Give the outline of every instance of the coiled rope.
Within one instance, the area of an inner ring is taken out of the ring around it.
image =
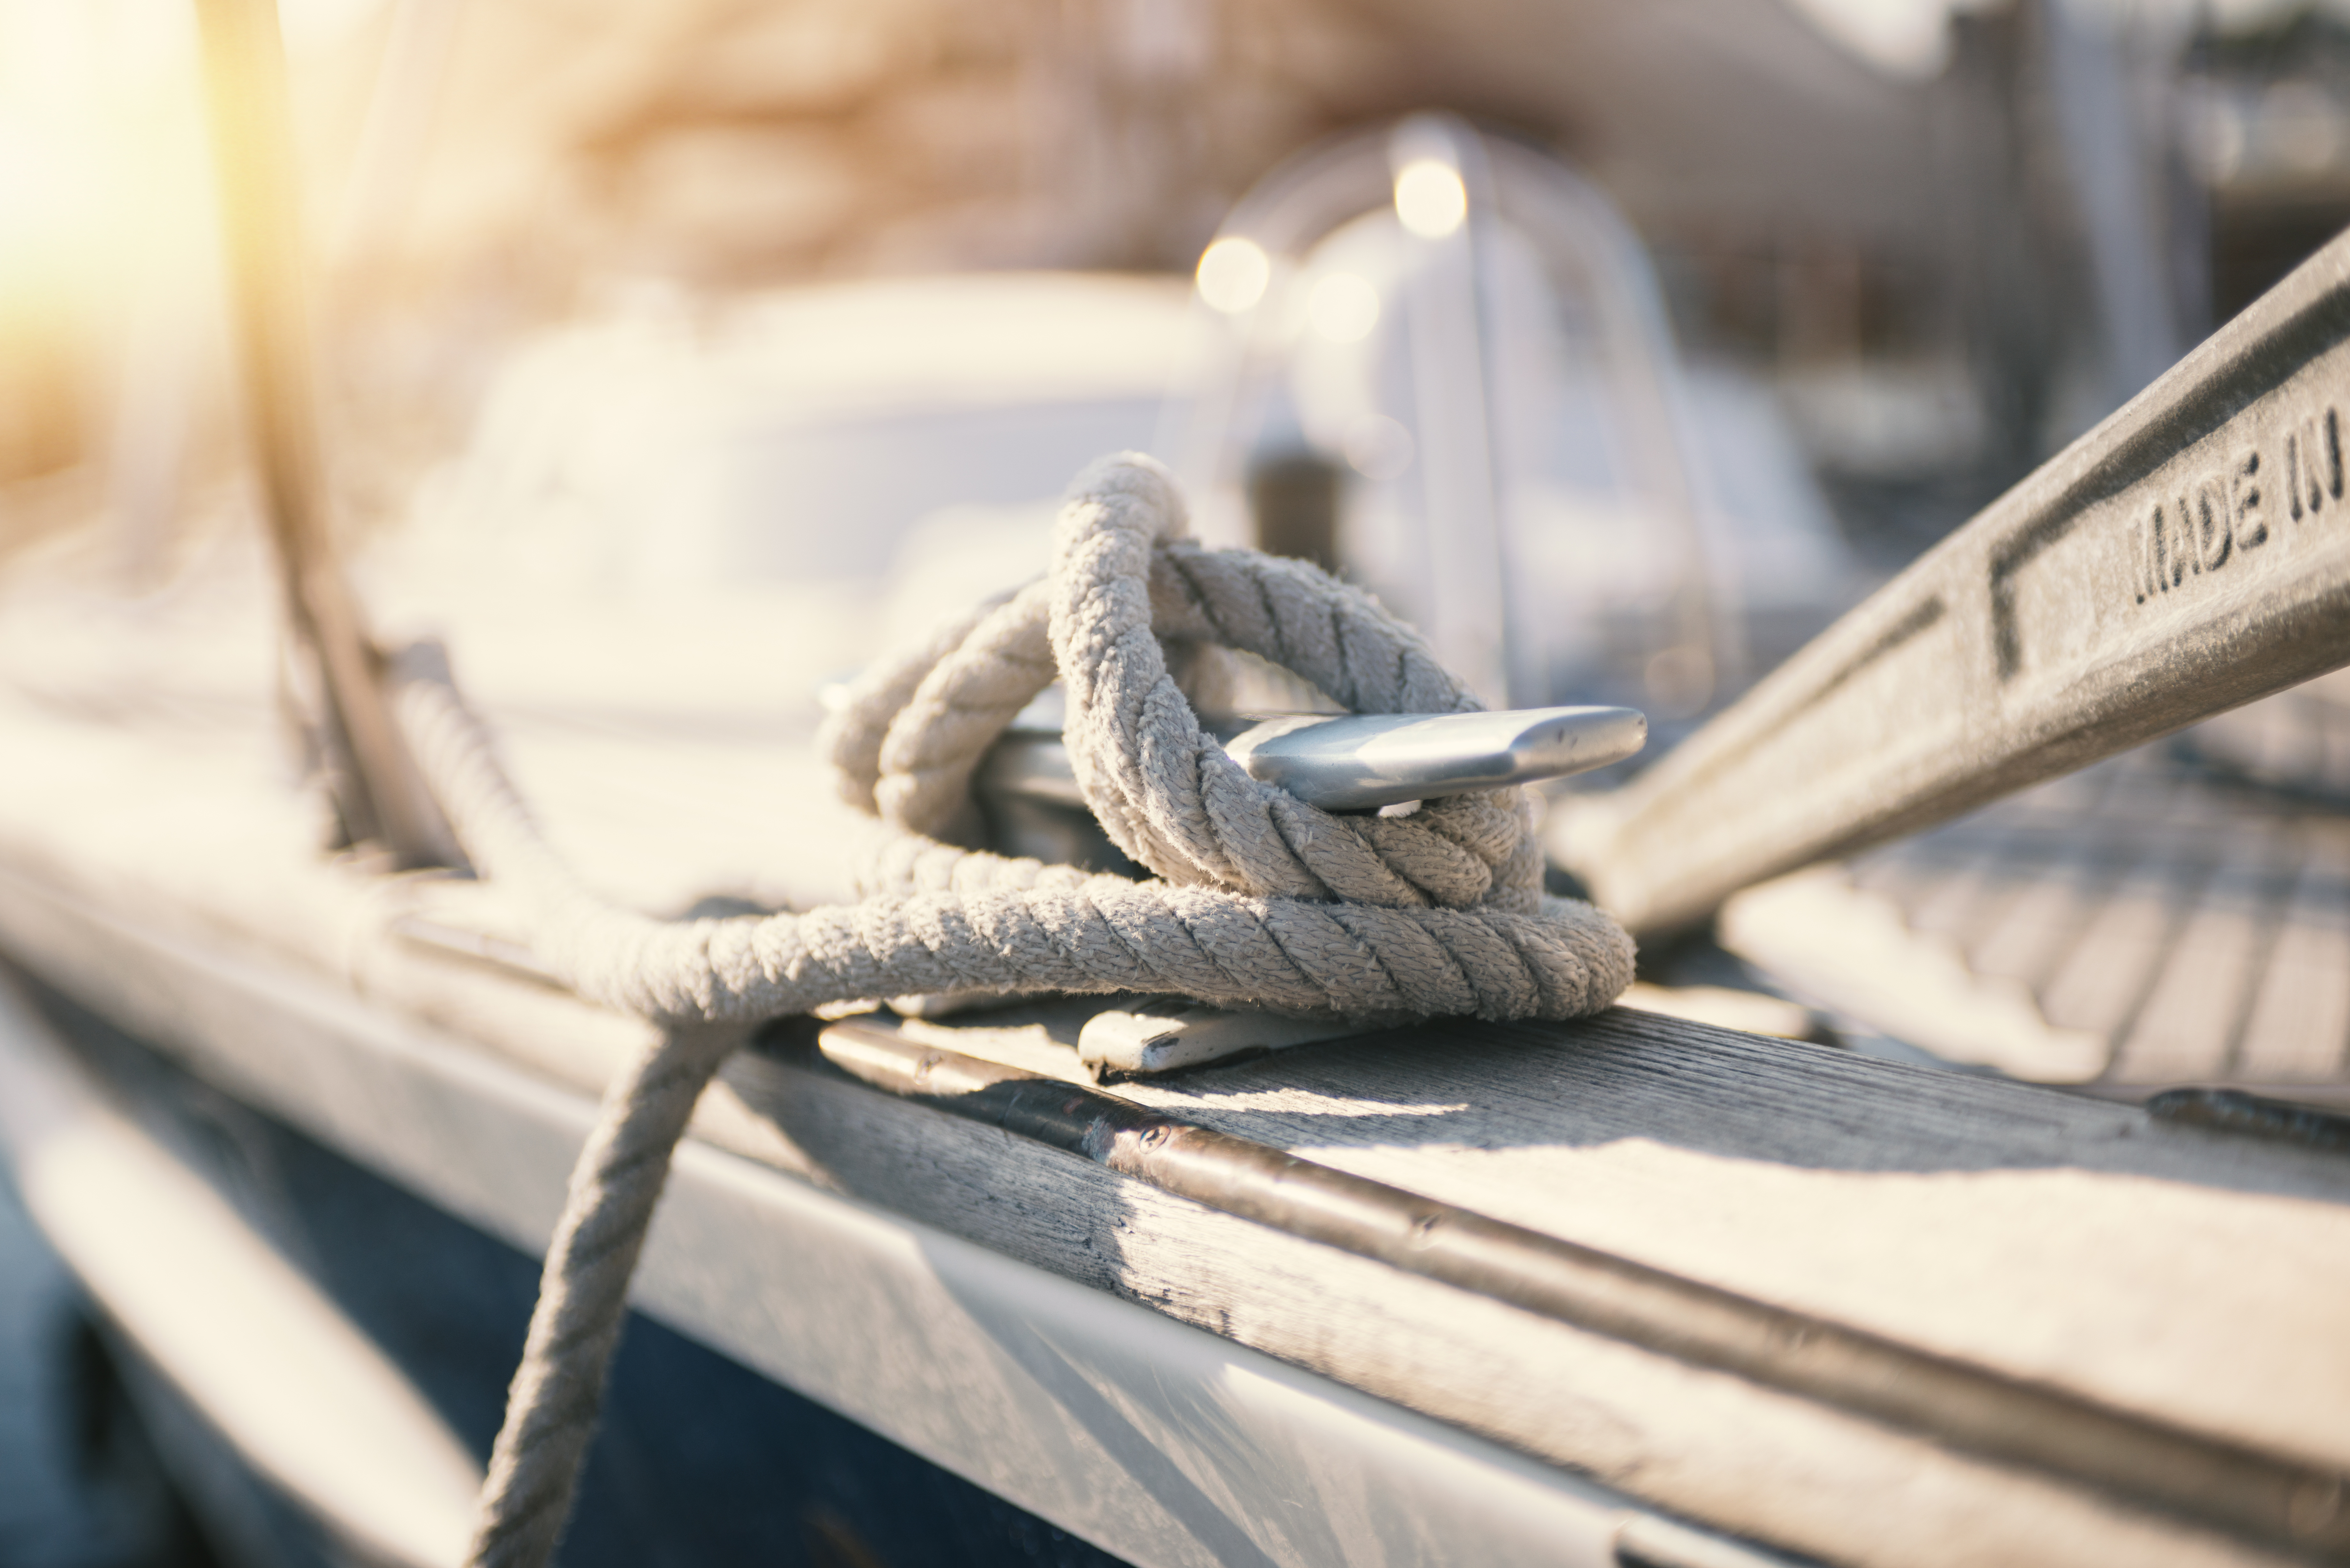
[[[1207,735],[1169,670],[1168,649],[1236,648],[1287,668],[1354,712],[1453,712],[1479,706],[1418,637],[1371,599],[1309,565],[1189,542],[1180,493],[1153,460],[1130,453],[1097,462],[1076,480],[1057,523],[1048,576],[950,628],[917,655],[870,672],[823,736],[848,800],[902,830],[868,871],[858,905],[764,917],[661,921],[604,903],[554,853],[445,671],[410,678],[399,701],[421,766],[481,874],[520,893],[533,920],[533,951],[585,997],[660,1023],[660,1041],[611,1084],[572,1179],[487,1477],[470,1562],[484,1568],[536,1568],[551,1558],[567,1517],[625,1313],[626,1289],[674,1151],[702,1090],[749,1023],[844,1001],[955,991],[1176,993],[1222,1005],[1343,1015],[1367,1023],[1440,1015],[1562,1019],[1605,1008],[1631,980],[1633,945],[1617,925],[1589,905],[1544,897],[1529,805],[1514,789],[1449,798],[1404,816],[1326,813],[1252,778]],[[1143,883],[956,847],[974,768],[1014,716],[1057,678],[1067,694],[1066,743],[1082,793],[1112,841],[1159,877]]]

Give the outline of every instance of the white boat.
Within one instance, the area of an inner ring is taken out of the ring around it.
[[[634,1310],[561,1562],[1326,1563],[2252,1563],[2350,1556],[2350,1363],[2334,1306],[2350,1282],[2350,1176],[2337,1120],[2247,1102],[2119,1103],[1618,1007],[1574,1023],[1421,1022],[1104,1084],[1079,1050],[1087,1022],[1134,999],[1044,998],[991,1011],[837,1010],[749,1032],[695,1113],[630,1293]],[[213,1551],[244,1563],[459,1562],[546,1247],[600,1095],[660,1028],[570,992],[494,880],[400,870],[368,844],[327,854],[331,811],[282,750],[259,548],[224,539],[182,587],[129,611],[99,609],[70,544],[12,575],[0,721],[0,1127],[27,1208],[89,1293],[99,1340]],[[877,825],[833,798],[799,717],[838,621],[795,652],[785,587],[648,582],[673,566],[743,579],[722,509],[687,510],[653,543],[576,525],[571,592],[607,571],[614,610],[571,620],[512,587],[442,607],[460,669],[556,841],[603,896],[657,915],[807,906],[839,898]],[[490,439],[444,496],[444,528],[480,493],[556,495],[635,388],[587,386],[581,431]],[[962,439],[1055,451],[1052,420],[928,406],[880,472]],[[450,555],[496,546],[426,528],[359,576],[396,614],[421,613]],[[1052,306],[1143,323],[1170,302],[1109,283],[1053,288]],[[750,379],[678,418],[678,451],[721,455]],[[811,462],[863,439],[812,382]],[[519,372],[514,410],[595,354],[574,344]],[[877,287],[831,308],[906,310],[924,296]],[[694,389],[712,367],[689,354],[646,384]],[[1031,284],[924,285],[954,305]],[[879,399],[871,428],[905,434],[908,404]],[[937,530],[1032,527],[1011,509]],[[1096,382],[1076,427],[1119,407]]]

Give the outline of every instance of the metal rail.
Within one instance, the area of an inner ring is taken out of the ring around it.
[[[2332,244],[2131,401],[1864,603],[1617,797],[1555,818],[1552,849],[1627,927],[1648,933],[1695,924],[1743,886],[1910,832],[2350,662],[2350,514],[2343,445],[2350,406],[2350,234]]]
[[[324,482],[283,47],[274,0],[198,0],[204,76],[246,421],[256,460],[297,671],[317,711],[311,716],[346,833],[352,841],[380,843],[405,867],[463,863],[452,838],[410,756],[382,691],[381,658],[369,639],[361,610],[337,559]]]
[[[2350,1562],[2350,1476],[2095,1403],[2079,1395],[1904,1345],[1828,1319],[1783,1308],[1313,1162],[1263,1144],[1175,1120],[1119,1096],[920,1044],[886,1028],[849,1019],[822,1028],[807,1054],[866,1084],[1066,1151],[1201,1204],[1664,1355],[1841,1408],[1998,1461],[2063,1478],[2147,1509],[2329,1563]]]

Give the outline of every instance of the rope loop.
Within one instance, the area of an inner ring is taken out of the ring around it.
[[[951,628],[913,657],[879,668],[857,687],[826,736],[847,798],[907,833],[939,837],[967,830],[970,780],[981,759],[1017,713],[1057,678],[1067,697],[1066,740],[1080,790],[1110,839],[1172,886],[1211,888],[1245,897],[1411,908],[1540,909],[1540,865],[1527,803],[1514,788],[1448,798],[1404,817],[1323,811],[1248,774],[1203,728],[1169,668],[1164,640],[1235,648],[1292,670],[1351,711],[1458,712],[1478,710],[1478,700],[1440,665],[1423,639],[1363,593],[1310,565],[1245,551],[1207,551],[1185,536],[1185,507],[1172,479],[1156,461],[1131,452],[1097,462],[1075,481],[1055,530],[1050,575]]]
[[[920,651],[874,670],[824,735],[846,798],[899,827],[858,904],[765,916],[667,922],[598,898],[550,846],[443,662],[410,660],[396,698],[415,756],[474,867],[523,898],[536,955],[582,996],[663,1023],[660,1040],[613,1081],[573,1179],[491,1463],[468,1562],[474,1568],[544,1568],[563,1532],[622,1322],[628,1279],[692,1105],[745,1023],[843,1001],[961,991],[1176,993],[1219,1004],[1386,1021],[1435,1014],[1565,1019],[1605,1008],[1631,980],[1632,943],[1620,927],[1589,905],[1544,898],[1530,811],[1514,789],[1440,800],[1404,818],[1322,812],[1252,778],[1208,736],[1170,670],[1164,641],[1237,648],[1287,668],[1356,712],[1459,712],[1478,705],[1419,639],[1370,598],[1309,566],[1244,552],[1204,550],[1185,536],[1180,494],[1159,464],[1131,453],[1097,462],[1075,483],[1055,532],[1050,575],[962,618]],[[958,848],[978,760],[1020,711],[1057,677],[1068,693],[1067,746],[1085,797],[1112,838],[1159,879],[1135,881]]]
[[[474,865],[533,907],[533,950],[584,996],[670,1024],[756,1021],[838,1002],[951,991],[1174,993],[1217,1004],[1384,1020],[1465,1012],[1495,1019],[1578,1016],[1606,1006],[1630,981],[1633,948],[1620,927],[1589,905],[1544,897],[1529,805],[1515,789],[1439,800],[1405,817],[1320,811],[1251,777],[1206,733],[1170,670],[1164,642],[1229,647],[1282,664],[1355,711],[1466,711],[1476,700],[1439,665],[1423,640],[1367,597],[1309,566],[1243,551],[1206,551],[1186,537],[1180,495],[1159,463],[1131,453],[1100,461],[1079,476],[1059,519],[1048,576],[963,618],[921,650],[871,670],[823,735],[846,798],[901,830],[868,872],[858,905],[764,916],[667,922],[613,907],[590,892],[549,846],[446,670],[414,672],[398,694],[414,752]],[[972,772],[1016,713],[1057,678],[1068,692],[1067,743],[1082,791],[1111,838],[1158,877],[1139,882],[957,847],[970,829]]]

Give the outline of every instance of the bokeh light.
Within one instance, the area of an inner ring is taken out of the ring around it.
[[[1354,274],[1342,272],[1328,275],[1316,281],[1308,297],[1308,315],[1315,332],[1334,343],[1353,343],[1366,338],[1378,325],[1381,308],[1378,292],[1367,281]]]
[[[1436,159],[1419,159],[1407,163],[1395,179],[1395,204],[1399,218],[1409,232],[1425,239],[1441,238],[1456,231],[1467,217],[1467,192],[1458,171]]]
[[[1238,314],[1253,308],[1263,296],[1271,277],[1270,261],[1262,247],[1247,238],[1225,237],[1209,245],[1198,263],[1197,282],[1201,299],[1223,314]]]

